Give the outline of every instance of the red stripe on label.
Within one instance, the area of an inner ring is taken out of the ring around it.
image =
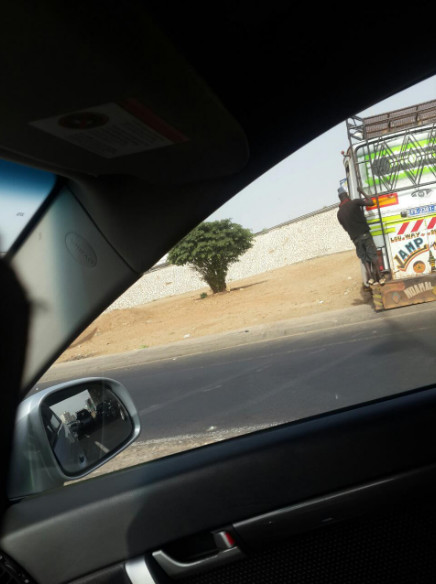
[[[430,229],[434,227],[436,223],[436,217],[433,217],[430,221],[427,227],[427,229]]]
[[[129,98],[117,104],[121,106],[121,107],[163,136],[175,143],[182,143],[188,141],[188,138],[182,133],[172,126],[168,124],[148,108],[134,98]]]
[[[412,229],[412,232],[418,231],[420,228],[424,220],[422,219],[416,222]]]
[[[406,230],[410,222],[407,222],[403,223],[399,231],[398,230],[398,235],[402,235]]]

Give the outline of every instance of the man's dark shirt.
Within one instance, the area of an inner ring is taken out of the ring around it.
[[[368,199],[346,199],[340,203],[339,209],[337,214],[338,220],[342,226],[348,233],[351,239],[353,240],[359,236],[370,231],[370,229],[365,218],[362,207],[372,204]]]

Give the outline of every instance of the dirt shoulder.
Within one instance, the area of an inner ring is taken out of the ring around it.
[[[371,295],[362,288],[360,266],[354,251],[348,251],[288,266],[231,283],[229,292],[213,295],[208,288],[143,304],[134,308],[115,310],[100,316],[79,336],[57,361],[59,363],[165,345],[186,339],[227,332],[250,326],[265,324],[370,303]],[[208,293],[207,297],[201,298],[201,293]]]

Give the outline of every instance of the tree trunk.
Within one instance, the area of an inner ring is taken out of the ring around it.
[[[206,282],[210,287],[213,293],[217,293],[222,292],[226,290],[226,280],[225,282],[226,273],[215,273],[217,272],[210,273],[210,272],[206,274],[205,273],[204,278]]]

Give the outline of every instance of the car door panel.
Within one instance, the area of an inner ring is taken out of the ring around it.
[[[162,549],[171,557],[185,539],[194,536],[200,538],[221,530],[228,530],[245,554],[263,555],[266,548],[280,546],[283,539],[300,538],[320,527],[332,529],[363,516],[376,516],[396,505],[401,509],[432,494],[436,480],[435,431],[433,420],[436,410],[436,388],[422,390],[319,416],[179,454],[18,501],[7,512],[0,547],[39,583],[61,584]],[[192,563],[192,556],[176,558],[183,563]],[[239,561],[224,569],[232,571]],[[70,557],[74,548],[74,562]]]
[[[434,525],[436,515],[434,503],[409,507],[399,506],[381,514],[374,514],[301,534],[249,554],[239,562],[181,580],[190,584],[244,584],[297,583],[323,584],[330,583],[364,583],[433,582],[436,565],[434,547],[436,541]]]

